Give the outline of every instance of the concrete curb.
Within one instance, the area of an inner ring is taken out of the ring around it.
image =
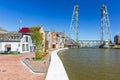
[[[69,49],[67,48],[61,48],[63,49],[59,49],[52,52],[51,57],[51,61],[49,67],[48,72],[46,76],[45,80],[69,80],[69,79],[65,70],[62,62],[57,54],[60,50]]]
[[[45,73],[47,72],[40,71],[33,68],[26,62],[22,59],[21,61],[29,68],[35,73]]]
[[[28,64],[23,60],[20,60],[20,61],[23,65],[29,69],[29,71],[35,74],[46,74],[43,72],[39,72],[35,70]]]

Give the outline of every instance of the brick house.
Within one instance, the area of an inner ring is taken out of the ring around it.
[[[50,31],[46,31],[46,37],[48,41],[48,48],[51,49],[63,48],[65,43],[65,33],[63,32]]]

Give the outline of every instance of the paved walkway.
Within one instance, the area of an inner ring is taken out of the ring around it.
[[[20,61],[21,58],[30,57],[34,56],[34,54],[30,53],[25,53],[27,54],[12,55],[0,55],[0,80],[44,80],[45,78],[45,74],[41,73],[43,74],[40,74],[32,73],[27,67],[23,65]]]
[[[64,68],[64,66],[58,55],[58,53],[60,50],[69,49],[67,48],[63,48],[56,50],[52,52],[51,56],[51,60],[48,71],[47,76],[46,74],[46,79],[44,80],[69,80],[69,79],[66,72]]]

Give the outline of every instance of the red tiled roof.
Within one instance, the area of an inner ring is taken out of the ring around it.
[[[30,33],[30,28],[25,27],[21,29],[17,32],[22,33]],[[41,28],[40,26],[38,29],[38,32]]]
[[[23,28],[19,30],[19,33],[30,33],[30,29],[28,28]]]

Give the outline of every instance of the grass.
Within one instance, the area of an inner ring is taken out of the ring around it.
[[[120,45],[116,45],[111,48],[113,48],[120,49]]]
[[[9,52],[11,53],[0,53],[0,55],[17,55],[21,53],[14,51]]]
[[[32,60],[37,61],[43,61],[45,59],[43,58],[32,58]]]

